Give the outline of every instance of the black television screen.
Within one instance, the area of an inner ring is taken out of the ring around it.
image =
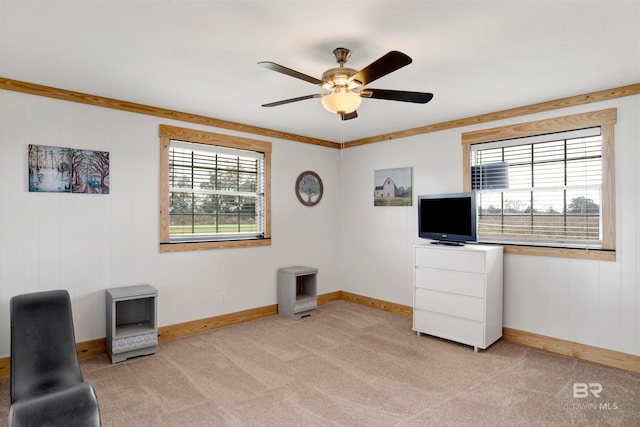
[[[418,234],[420,238],[431,239],[441,243],[459,244],[476,241],[477,237],[476,230],[476,206],[475,193],[470,192],[466,193],[460,193],[429,195],[418,195]]]

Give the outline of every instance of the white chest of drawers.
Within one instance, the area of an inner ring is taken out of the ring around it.
[[[485,349],[502,336],[503,270],[503,248],[499,246],[470,245],[460,246],[432,245],[415,245],[414,254],[413,329],[419,335],[423,333],[473,346],[476,352],[478,348]]]

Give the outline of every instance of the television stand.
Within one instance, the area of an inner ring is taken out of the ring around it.
[[[457,246],[464,246],[465,244],[464,242],[448,241],[432,241],[431,244],[438,245]]]

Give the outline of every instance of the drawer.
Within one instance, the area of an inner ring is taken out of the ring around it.
[[[417,267],[415,271],[415,287],[420,288],[429,289],[477,297],[485,297],[485,276],[480,274],[428,268]]]
[[[415,247],[415,266],[428,267],[448,270],[468,272],[482,274],[485,272],[485,261],[484,252],[480,251],[461,248],[440,248],[436,249],[425,247]]]
[[[428,311],[418,310],[414,310],[414,330],[465,344],[479,347],[484,349],[486,347],[484,341],[484,329],[482,322],[476,322],[471,320],[454,317]]]
[[[157,332],[143,334],[117,339],[112,339],[112,354],[117,354],[135,350],[137,349],[146,348],[157,345],[158,343]]]
[[[484,320],[484,299],[442,292],[423,289],[415,289],[415,297],[414,305],[416,309],[422,309],[481,322]]]

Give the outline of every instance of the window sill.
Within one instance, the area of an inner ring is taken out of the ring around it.
[[[202,250],[218,249],[241,248],[260,246],[271,246],[271,238],[263,238],[261,239],[227,240],[221,241],[197,242],[164,243],[160,243],[160,253],[178,252]]]
[[[517,255],[527,255],[578,259],[616,262],[616,254],[615,250],[589,250],[583,249],[561,248],[530,246],[502,245],[504,249],[504,254]]]

